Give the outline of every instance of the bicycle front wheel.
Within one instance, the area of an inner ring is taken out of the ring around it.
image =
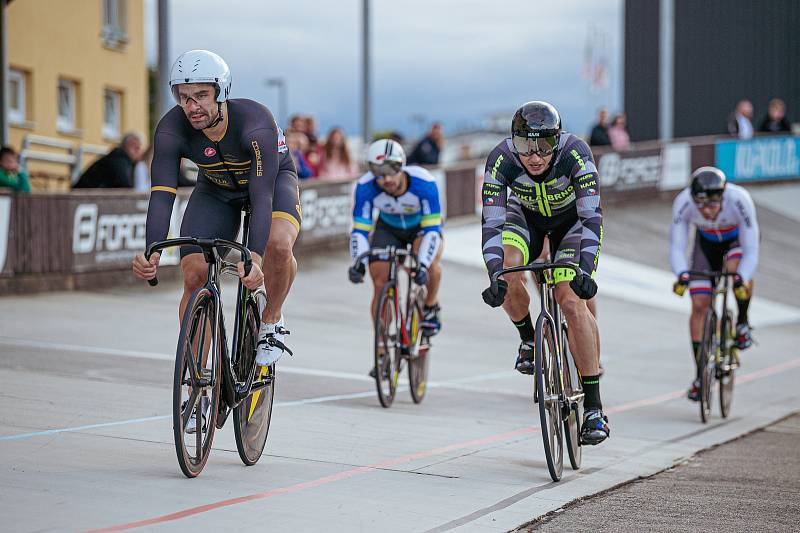
[[[190,298],[183,316],[176,355],[173,389],[173,431],[178,462],[183,473],[191,479],[201,473],[209,457],[213,441],[218,405],[220,401],[220,352],[214,341],[220,342],[216,330],[215,305],[213,295],[206,287],[195,290]]]
[[[259,367],[254,383],[264,382],[265,386],[254,391],[234,409],[234,430],[237,450],[242,461],[245,465],[252,466],[258,461],[262,454],[266,443],[270,424],[274,397],[275,377],[275,364],[265,367]],[[239,356],[240,360],[248,363],[246,368],[251,369],[254,362],[260,319],[257,307],[254,301],[248,300],[247,309],[241,349]]]
[[[701,371],[700,402],[700,414],[702,423],[707,423],[710,418],[712,389],[714,382],[714,375],[715,371],[714,367],[715,353],[717,342],[717,321],[713,310],[709,310],[706,315],[699,355],[699,363]]]
[[[725,310],[721,323],[720,334],[723,343],[720,354],[720,363],[717,369],[717,377],[719,381],[719,393],[721,416],[726,419],[729,414],[732,401],[735,377],[736,359],[734,352],[737,348],[733,345],[735,334],[733,318],[729,310]]]
[[[578,470],[581,464],[582,456],[582,448],[580,444],[580,423],[582,419],[584,396],[577,368],[571,364],[572,356],[569,350],[567,328],[566,324],[562,325],[561,345],[562,367],[564,379],[564,392],[566,399],[564,432],[570,464],[573,470]]]
[[[563,470],[563,419],[561,403],[560,384],[556,359],[558,355],[555,345],[555,339],[552,322],[540,316],[536,328],[535,379],[538,396],[538,404],[545,457],[550,474],[553,481],[560,481]]]
[[[388,283],[382,289],[377,303],[374,321],[375,334],[374,347],[374,369],[376,386],[379,400],[381,405],[386,408],[390,407],[394,398],[399,378],[399,364],[401,340],[400,335],[400,321],[396,311],[396,288],[394,284]]]
[[[414,403],[419,404],[424,398],[426,392],[428,369],[428,359],[430,347],[430,343],[429,338],[424,335],[420,326],[423,316],[422,306],[420,302],[415,302],[410,313],[409,326],[409,333],[410,343],[408,367],[409,379],[411,396]]]

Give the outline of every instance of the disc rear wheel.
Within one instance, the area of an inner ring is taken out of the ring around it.
[[[723,343],[721,347],[720,361],[720,365],[717,372],[717,376],[719,381],[719,391],[721,415],[724,419],[729,415],[733,396],[733,391],[735,379],[735,371],[737,364],[738,357],[735,351],[738,350],[734,345],[735,331],[731,313],[727,310],[723,317],[721,332]]]

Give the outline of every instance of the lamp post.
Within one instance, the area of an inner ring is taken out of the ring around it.
[[[369,145],[370,139],[370,52],[369,42],[370,38],[369,17],[369,0],[362,0],[362,133],[365,146]]]
[[[287,99],[287,86],[285,78],[277,78],[267,78],[264,82],[267,87],[277,87],[278,91],[278,97],[277,120],[279,125],[283,124],[282,127],[286,127],[286,118],[285,114],[288,108]]]

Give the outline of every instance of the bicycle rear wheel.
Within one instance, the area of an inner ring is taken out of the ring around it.
[[[581,464],[582,456],[582,448],[580,444],[580,425],[582,418],[584,397],[579,375],[575,366],[570,364],[572,357],[568,344],[567,325],[562,324],[562,344],[561,348],[562,362],[562,367],[564,378],[564,391],[567,402],[565,416],[564,432],[570,464],[573,470],[578,470]]]
[[[710,418],[712,389],[714,382],[714,358],[717,341],[716,340],[717,333],[716,331],[717,323],[716,316],[712,310],[709,310],[706,315],[699,355],[699,362],[701,371],[700,402],[700,414],[702,423],[707,423]]]
[[[720,364],[717,370],[717,378],[719,381],[719,393],[721,416],[726,419],[729,414],[732,401],[735,376],[735,357],[732,351],[737,349],[733,344],[735,336],[734,324],[732,314],[726,309],[723,314],[720,331],[722,342],[720,357]]]
[[[177,347],[173,387],[173,431],[178,462],[183,473],[191,479],[201,473],[210,454],[214,435],[218,404],[220,400],[220,346],[214,344],[215,339],[218,344],[220,337],[214,329],[216,325],[214,298],[209,290],[204,287],[195,290],[188,302],[183,318]],[[187,432],[192,421],[196,427],[194,433]],[[203,361],[205,353],[209,353],[205,365]]]
[[[423,310],[420,302],[415,302],[410,312],[409,323],[409,334],[410,342],[408,368],[411,397],[415,404],[419,404],[424,398],[426,392],[428,368],[428,358],[430,346],[430,342],[428,337],[424,335],[420,326],[423,316]]]
[[[259,367],[259,373],[255,378],[255,382],[267,382],[266,386],[254,391],[234,409],[234,428],[237,450],[242,461],[245,465],[252,466],[258,461],[263,452],[267,439],[270,423],[274,397],[275,375],[275,364],[265,367]],[[246,369],[247,374],[239,371],[239,379],[246,379],[254,363],[260,319],[256,303],[249,299],[247,306],[244,335],[241,349],[239,356],[242,370]]]
[[[545,456],[549,472],[553,481],[560,481],[563,470],[563,418],[560,397],[560,382],[558,378],[557,357],[553,327],[551,321],[539,316],[536,327],[535,376],[541,427]]]
[[[386,408],[390,407],[395,396],[399,375],[399,362],[401,345],[400,332],[401,325],[395,308],[396,286],[390,282],[382,288],[378,301],[374,321],[375,332],[374,351],[375,381],[379,400],[381,405]]]

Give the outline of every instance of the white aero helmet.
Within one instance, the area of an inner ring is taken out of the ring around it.
[[[369,169],[375,176],[382,176],[396,174],[406,163],[406,157],[403,147],[397,142],[390,139],[381,139],[374,142],[369,146],[367,160]]]
[[[216,86],[216,101],[220,103],[225,102],[229,96],[231,85],[231,75],[229,67],[219,55],[206,50],[190,50],[180,55],[174,63],[170,71],[169,84],[175,100],[179,101],[176,86],[181,84],[198,83],[209,83]]]

